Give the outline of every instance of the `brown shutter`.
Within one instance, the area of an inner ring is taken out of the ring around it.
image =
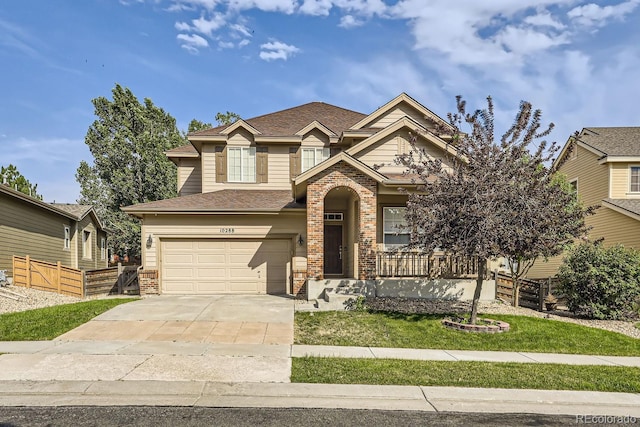
[[[301,163],[300,150],[298,146],[290,147],[290,177],[292,180],[301,173]]]
[[[227,159],[226,146],[215,146],[215,158],[216,178],[216,182],[221,183],[226,182],[227,178]]]
[[[264,146],[256,146],[256,179],[257,183],[268,183],[268,147]]]

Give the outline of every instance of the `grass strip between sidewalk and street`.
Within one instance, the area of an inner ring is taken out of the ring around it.
[[[541,318],[524,316],[488,314],[481,317],[509,322],[511,330],[505,333],[489,334],[476,334],[447,329],[440,322],[446,316],[441,314],[407,314],[376,312],[348,311],[328,311],[326,312],[297,312],[295,316],[294,344],[402,348],[535,352],[575,354],[628,356],[640,356],[640,340],[618,333],[571,323]]]
[[[292,359],[291,382],[307,383],[397,385],[441,386],[491,388],[569,390],[640,393],[640,368],[632,367],[582,365],[478,362],[462,361],[422,361],[387,359],[360,359],[344,358],[304,357]]]
[[[134,301],[140,298],[113,298],[109,299],[101,299],[54,306],[19,312],[0,314],[0,341],[27,341],[50,340],[87,322],[93,318],[105,312],[118,305]]]

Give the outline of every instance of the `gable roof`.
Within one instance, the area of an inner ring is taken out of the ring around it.
[[[399,95],[359,121],[350,128],[351,130],[355,130],[367,127],[372,122],[381,117],[395,107],[403,102],[409,104],[411,107],[420,112],[427,118],[446,127],[451,128],[450,124],[404,92]]]
[[[578,141],[590,146],[607,156],[640,156],[640,127],[592,127],[588,128],[584,128],[578,138]]]
[[[147,213],[211,213],[220,212],[224,213],[237,212],[255,213],[260,212],[278,212],[284,210],[304,209],[305,205],[294,201],[290,190],[224,190],[195,194],[128,206],[121,209],[127,213],[138,216]]]
[[[82,220],[86,215],[91,213],[99,227],[99,228],[105,230],[92,205],[69,204],[57,203],[47,203],[18,191],[13,189],[9,186],[0,184],[0,193],[3,193],[9,196],[26,202],[38,208],[43,209],[76,221]]]
[[[310,178],[316,175],[320,172],[336,164],[341,161],[343,161],[372,178],[378,182],[383,182],[386,178],[384,175],[376,171],[365,164],[349,155],[348,153],[343,151],[318,164],[297,176],[293,179],[293,185],[296,186],[305,182]]]
[[[317,121],[336,135],[340,135],[343,131],[349,129],[353,124],[367,116],[364,114],[322,102],[311,102],[306,104],[244,120],[250,126],[265,136],[292,136],[312,122]],[[225,130],[232,125],[224,125],[191,133],[187,136],[192,137],[215,136],[223,135]]]

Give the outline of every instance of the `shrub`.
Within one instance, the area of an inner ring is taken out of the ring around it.
[[[598,243],[583,243],[573,248],[559,269],[560,289],[566,296],[569,310],[581,316],[598,319],[621,319],[633,317],[637,317],[640,298],[640,252],[632,249],[627,249],[620,245],[607,248]]]

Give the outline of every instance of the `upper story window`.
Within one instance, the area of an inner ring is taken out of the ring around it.
[[[255,147],[227,147],[227,180],[230,182],[256,182],[256,151]]]
[[[302,148],[302,172],[306,171],[316,165],[329,158],[330,154],[330,148]]]
[[[398,248],[409,243],[410,239],[410,232],[405,217],[406,207],[385,207],[383,210],[383,241],[385,249],[391,249]]]
[[[69,250],[70,248],[70,227],[68,226],[64,226],[64,240],[63,247],[65,250]]]
[[[92,257],[92,243],[91,232],[86,230],[82,232],[83,238],[83,258],[91,259]]]
[[[640,192],[640,166],[632,166],[634,167],[630,167],[630,192]]]

